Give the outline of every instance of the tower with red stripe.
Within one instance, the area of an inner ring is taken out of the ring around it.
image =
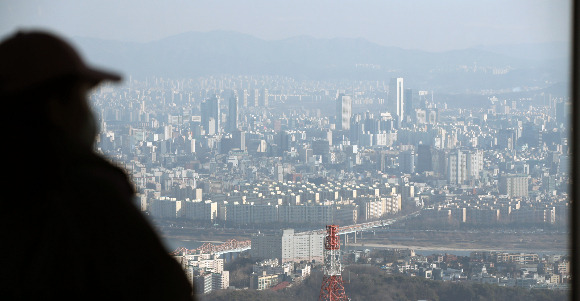
[[[342,271],[340,251],[340,242],[338,230],[338,225],[326,225],[326,236],[324,242],[324,275],[319,297],[319,301],[327,301],[349,300],[345,293],[343,281],[341,273]]]

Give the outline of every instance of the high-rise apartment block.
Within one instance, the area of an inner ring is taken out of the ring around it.
[[[352,101],[351,97],[343,94],[340,94],[337,99],[336,104],[336,130],[350,130],[350,121],[352,114]]]
[[[238,99],[237,95],[232,95],[229,100],[228,109],[229,112],[227,118],[228,116],[228,129],[231,133],[232,132],[238,129]]]
[[[453,184],[458,185],[463,184],[464,181],[467,180],[467,157],[465,153],[460,150],[455,150],[448,154],[447,167],[447,180],[449,184]]]
[[[528,197],[528,175],[505,175],[500,178],[499,186],[499,190],[500,194],[508,195],[510,197]]]
[[[212,290],[218,290],[227,289],[229,286],[229,271],[223,271],[220,273],[212,273]]]
[[[320,262],[323,258],[323,234],[311,232],[295,233],[293,229],[287,229],[273,235],[259,234],[252,237],[252,243],[251,256],[255,258],[274,259],[278,259],[280,263],[291,262],[298,262],[304,260],[310,261],[315,260]]]
[[[269,106],[269,94],[268,89],[264,89],[263,91],[262,100],[262,106],[265,108]]]
[[[477,149],[479,150],[474,150],[470,151],[467,155],[467,168],[468,178],[471,179],[479,179],[480,177],[480,172],[483,171],[484,163],[483,150]]]
[[[253,106],[255,107],[259,107],[259,95],[260,97],[259,89],[254,89],[253,102]]]
[[[408,173],[411,174],[415,172],[415,153],[412,149],[407,151],[401,152],[399,155],[399,170],[404,173]]]
[[[422,145],[418,145],[417,154],[417,172],[431,171],[433,170],[432,159],[433,161],[432,154],[432,147],[429,145],[424,145],[420,144]]]
[[[202,273],[194,276],[193,283],[196,289],[196,293],[199,294],[209,294],[212,290],[212,274],[210,273]]]
[[[403,109],[406,116],[410,116],[414,110],[413,90],[408,88],[404,90],[404,107]]]
[[[177,200],[176,198],[160,197],[161,198],[151,200],[149,207],[151,216],[158,218],[181,218],[181,217],[192,220],[214,220],[217,216],[217,203],[213,202],[209,200],[203,201],[201,199],[189,200],[190,199],[182,200]]]
[[[480,178],[480,173],[483,169],[483,152],[480,150],[464,150],[456,149],[447,154],[447,180],[449,184],[460,185],[469,180],[476,180]]]
[[[224,260],[218,255],[214,254],[198,252],[194,254],[183,253],[179,255],[174,255],[174,259],[180,264],[190,282],[195,285],[197,294],[207,294],[214,290],[228,289],[229,285],[229,271],[223,270]]]

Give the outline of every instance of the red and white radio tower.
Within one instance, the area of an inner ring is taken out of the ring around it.
[[[325,250],[324,251],[324,275],[319,297],[319,301],[326,300],[330,301],[349,300],[345,293],[342,276],[341,275],[342,268],[340,254],[340,242],[338,234],[338,225],[326,225],[327,234],[324,243]]]

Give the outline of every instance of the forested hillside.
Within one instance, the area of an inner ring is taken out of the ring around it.
[[[360,265],[348,266],[343,273],[346,293],[352,301],[382,300],[386,301],[393,300],[446,300],[499,301],[504,300],[508,301],[523,300],[567,300],[570,292],[564,291],[540,290],[533,290],[522,288],[511,288],[492,285],[469,283],[454,283],[428,280],[420,278],[395,275],[390,275],[375,267]],[[304,301],[317,300],[322,279],[322,273],[317,271],[302,283],[280,291],[231,290],[217,291],[202,297],[201,300],[214,300],[218,301],[235,300],[277,300],[281,301],[299,300]]]

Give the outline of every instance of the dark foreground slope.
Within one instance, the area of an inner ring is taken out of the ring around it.
[[[523,300],[568,300],[568,291],[532,290],[521,288],[511,288],[472,283],[454,283],[435,281],[412,277],[389,275],[375,267],[357,265],[349,267],[343,274],[345,279],[345,289],[351,300],[432,300],[484,300],[497,301],[504,300],[508,301]],[[318,295],[323,274],[315,272],[309,278],[302,283],[278,292],[270,291],[255,291],[251,290],[237,291],[218,291],[202,297],[201,300],[299,300],[303,301],[318,300]],[[348,281],[350,270],[350,284]]]

